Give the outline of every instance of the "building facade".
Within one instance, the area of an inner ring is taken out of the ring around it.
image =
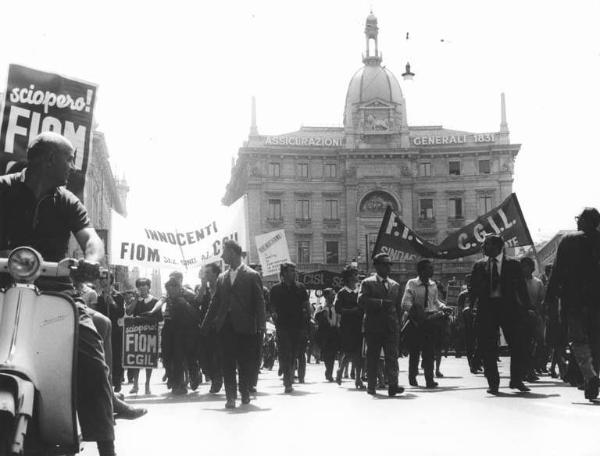
[[[362,67],[351,77],[345,102],[343,126],[335,128],[303,127],[295,132],[273,136],[260,135],[257,128],[254,100],[252,110],[252,123],[248,139],[240,149],[223,201],[227,206],[244,194],[248,197],[250,245],[248,255],[252,263],[258,259],[253,236],[277,229],[285,229],[292,259],[302,271],[325,269],[337,271],[355,259],[361,269],[368,270],[369,259],[386,206],[391,205],[407,224],[429,241],[439,242],[450,232],[472,221],[498,204],[512,192],[513,166],[521,145],[510,143],[503,94],[501,100],[501,122],[499,131],[478,133],[446,129],[441,126],[410,126],[407,117],[407,107],[400,85],[392,72],[381,65],[382,60],[378,48],[378,20],[371,14],[367,19],[365,28],[366,48]],[[470,270],[473,259],[438,262],[438,276],[459,276]],[[395,264],[394,274],[401,280],[414,274],[414,264]]]
[[[111,238],[110,234],[112,210],[126,217],[126,204],[129,188],[125,179],[119,179],[114,176],[109,159],[109,153],[104,134],[100,131],[94,130],[92,140],[92,147],[87,170],[83,193],[83,202],[88,212],[92,224],[105,244],[107,255],[104,262],[106,267],[110,262],[109,254]],[[116,283],[127,283],[128,273],[127,267],[118,267],[114,268]],[[82,257],[83,253],[72,236],[69,252],[71,257],[76,258]]]

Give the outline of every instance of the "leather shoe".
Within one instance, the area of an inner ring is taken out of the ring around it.
[[[367,388],[367,394],[372,395],[376,395],[376,390],[373,388]]]
[[[409,377],[409,385],[413,387],[418,387],[418,383],[416,377]]]
[[[256,394],[257,392],[257,390],[255,386],[250,386],[248,389],[249,393]]]
[[[342,371],[338,369],[335,380],[338,385],[341,385],[342,383]]]
[[[172,394],[175,395],[186,395],[187,393],[188,392],[186,387],[184,386],[180,386],[182,387],[177,387],[172,390]]]
[[[496,395],[499,394],[499,387],[497,386],[491,386],[487,389],[487,393],[492,395]]]
[[[197,378],[195,378],[190,381],[190,389],[194,391],[196,391],[200,384],[200,380]]]
[[[426,387],[428,389],[433,389],[438,387],[439,386],[438,382],[433,381],[431,382],[427,382]]]
[[[510,388],[519,390],[521,392],[527,392],[531,391],[530,388],[525,385],[521,382],[511,382],[509,385]]]
[[[291,386],[286,386],[284,392],[287,394],[289,394],[293,392],[293,387]]]
[[[404,388],[400,386],[396,385],[390,385],[388,388],[388,396],[392,397],[396,395],[397,394],[401,394],[404,392]]]
[[[361,380],[357,380],[356,382],[355,380],[355,385],[356,389],[361,390],[365,390],[366,388],[364,384]]]
[[[585,382],[585,386],[584,391],[585,398],[591,401],[595,401],[599,395],[600,384],[600,380],[598,377],[594,377]]]
[[[237,406],[236,405],[235,399],[227,399],[226,401],[225,408],[228,409],[233,409]]]
[[[139,408],[128,406],[123,410],[116,415],[116,419],[122,419],[133,420],[139,418],[147,413],[147,409],[143,408]]]
[[[242,394],[241,397],[241,403],[244,404],[249,404],[251,400],[249,394]]]

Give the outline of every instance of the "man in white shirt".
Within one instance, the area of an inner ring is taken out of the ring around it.
[[[422,259],[417,264],[417,271],[418,277],[409,280],[406,284],[402,302],[402,310],[408,312],[411,323],[416,326],[415,337],[410,341],[409,370],[409,382],[411,386],[418,386],[416,376],[418,371],[419,355],[423,356],[423,365],[427,388],[436,388],[439,384],[433,380],[434,370],[434,352],[436,332],[436,325],[442,322],[446,315],[447,308],[438,298],[438,290],[437,285],[432,279],[434,270],[432,262],[427,259]]]

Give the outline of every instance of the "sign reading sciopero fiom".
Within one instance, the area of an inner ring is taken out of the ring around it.
[[[123,335],[123,367],[128,368],[158,368],[159,338],[159,323],[156,319],[140,317],[126,317],[124,320]]]
[[[78,196],[82,195],[89,154],[91,150],[94,108],[96,97],[97,85],[52,73],[45,72],[18,65],[10,64],[0,132],[0,149],[1,173],[5,170],[9,162],[25,160],[29,143],[41,132],[52,131],[61,134],[70,140],[75,149],[75,169],[71,174],[68,187]]]

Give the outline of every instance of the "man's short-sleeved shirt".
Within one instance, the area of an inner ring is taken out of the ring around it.
[[[35,196],[25,183],[25,169],[23,172],[0,177],[0,250],[11,250],[20,246],[29,246],[39,251],[45,261],[58,262],[67,256],[70,234],[91,226],[87,211],[83,205],[76,196],[64,187],[58,187],[37,201]]]

